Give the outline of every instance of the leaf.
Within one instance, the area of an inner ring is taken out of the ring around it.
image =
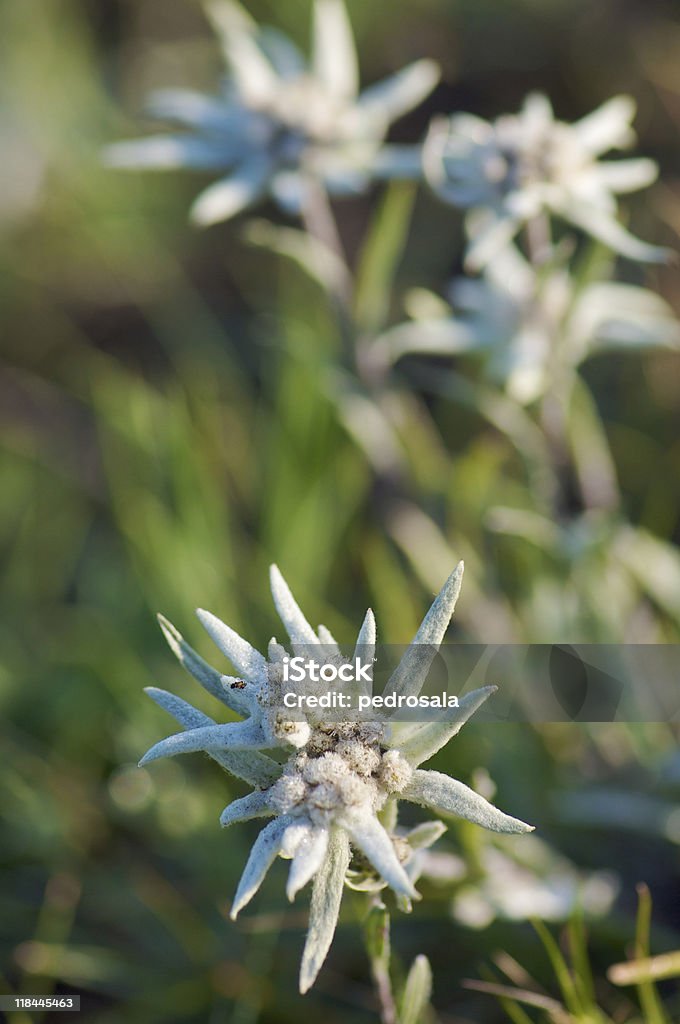
[[[577,1018],[586,1013],[587,1009],[582,1002],[581,996],[576,987],[572,973],[553,936],[543,923],[537,919],[533,919],[532,924],[542,942],[550,960],[552,967],[561,989],[563,999],[569,1011]]]
[[[347,269],[342,260],[327,246],[307,233],[293,228],[280,227],[263,220],[249,220],[244,227],[243,236],[250,244],[262,247],[287,258],[294,262],[329,294],[334,295],[346,287]]]
[[[526,540],[548,553],[554,556],[558,554],[563,538],[560,526],[546,516],[529,509],[513,508],[502,506],[494,506],[488,510],[485,521],[487,528],[495,532],[506,534]]]
[[[381,903],[371,906],[363,924],[364,939],[367,951],[371,960],[382,969],[388,970],[390,961],[390,917],[386,907]]]
[[[641,883],[637,886],[638,900],[638,911],[636,923],[635,954],[638,959],[645,959],[649,956],[650,946],[649,939],[652,911],[652,903],[650,891],[646,884]],[[646,1024],[670,1024],[664,1010],[653,982],[649,977],[641,977],[637,985],[639,998],[645,1018]]]
[[[471,980],[464,980],[463,987],[470,990],[494,995],[501,999],[510,999],[545,1011],[553,1024],[575,1024],[574,1018],[559,1002],[546,995],[528,990],[494,983]]]
[[[399,1024],[419,1024],[430,1000],[432,989],[432,972],[427,956],[419,955],[415,959],[409,971],[399,1006]]]
[[[581,489],[588,507],[610,509],[616,508],[619,500],[618,486],[615,467],[604,428],[593,397],[584,382],[577,376],[573,381],[567,428],[569,442]]]
[[[357,274],[355,309],[355,319],[360,329],[368,334],[374,333],[383,326],[388,316],[395,274],[403,254],[408,232],[415,194],[415,186],[401,182],[395,182],[387,190],[378,211],[373,220],[362,249]]]
[[[619,986],[638,985],[661,980],[680,977],[680,950],[655,956],[632,960],[612,965],[607,971],[607,977],[614,984]]]
[[[596,993],[592,970],[588,953],[587,938],[584,923],[582,905],[576,904],[567,924],[567,933],[572,964],[574,969],[575,983],[583,1005],[596,1007]]]
[[[474,352],[484,351],[488,348],[487,343],[463,323],[449,317],[444,319],[424,320],[399,324],[384,332],[372,343],[373,347],[388,364],[395,364],[404,356],[415,355],[445,357]]]
[[[634,578],[644,593],[648,594],[659,607],[676,621],[680,621],[680,555],[677,548],[643,529],[630,526],[624,526],[619,529],[613,548],[616,556]]]

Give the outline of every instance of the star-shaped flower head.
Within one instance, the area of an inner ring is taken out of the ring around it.
[[[395,832],[397,798],[425,806],[439,815],[456,815],[497,832],[522,833],[532,828],[500,811],[466,785],[443,774],[418,767],[447,743],[494,689],[488,686],[465,695],[449,718],[426,722],[329,721],[323,709],[290,712],[283,700],[291,685],[283,686],[285,649],[272,638],[266,658],[215,616],[199,610],[201,623],[240,675],[228,677],[208,665],[164,618],[160,624],[174,653],[204,688],[242,718],[220,725],[173,694],[152,687],[146,692],[186,728],[154,745],[141,760],[142,765],[164,756],[203,750],[233,774],[255,787],[251,793],[229,804],[220,819],[223,826],[264,816],[273,819],[260,831],[247,862],[232,905],[232,919],[251,900],[276,856],[291,859],[286,893],[290,899],[313,878],[309,928],[302,960],[300,987],[304,993],[314,982],[332,941],[345,882],[357,888],[392,887],[405,911],[418,896],[413,884],[418,861],[409,867],[414,851],[435,841],[442,826],[417,829],[405,835]],[[462,582],[462,562],[448,579],[386,685],[385,694],[417,697],[450,621]],[[276,566],[271,567],[271,593],[295,654],[321,653],[318,660],[346,663],[331,633],[322,625],[315,632],[304,616]],[[359,632],[355,649],[364,663],[371,662],[376,642],[375,620],[369,609]]]
[[[592,356],[605,351],[636,351],[657,347],[680,348],[680,325],[665,300],[648,289],[623,283],[594,281],[577,284],[564,266],[551,267],[538,277],[513,243],[500,250],[479,277],[458,277],[447,287],[446,300],[424,289],[416,289],[407,296],[407,308],[413,319],[391,328],[374,341],[375,358],[381,366],[390,366],[406,355],[445,357],[476,356],[482,360],[484,376],[491,384],[500,386],[517,401],[526,405],[540,398],[553,384],[556,372],[573,369]]]
[[[359,94],[356,52],[343,0],[314,0],[313,56],[308,64],[291,41],[275,29],[258,27],[235,0],[211,0],[205,8],[217,33],[230,72],[218,97],[180,89],[162,90],[151,95],[147,110],[154,117],[176,122],[185,132],[117,143],[106,149],[107,164],[124,168],[191,169],[221,172],[225,175],[199,195],[192,208],[192,219],[203,226],[227,219],[269,194],[287,210],[297,212],[303,206],[310,181],[321,181],[330,194],[360,193],[374,177],[420,177],[420,147],[383,145],[390,123],[419,103],[432,89],[440,74],[435,63],[424,58]]]
[[[617,195],[649,186],[657,177],[657,165],[650,159],[599,160],[606,151],[627,148],[636,140],[631,124],[636,109],[631,96],[617,96],[572,125],[556,119],[547,96],[530,94],[518,115],[503,115],[491,123],[470,114],[459,114],[433,121],[423,150],[426,175],[437,194],[451,204],[476,211],[467,221],[471,238],[467,261],[471,268],[481,268],[529,221],[544,212],[563,219],[618,252],[638,261],[661,261],[667,256],[666,250],[642,242],[629,233],[617,219]]]

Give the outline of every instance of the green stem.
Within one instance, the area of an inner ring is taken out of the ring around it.
[[[309,235],[328,249],[337,259],[343,271],[341,278],[331,296],[348,369],[354,371],[357,363],[356,344],[356,334],[352,317],[353,289],[352,275],[347,263],[337,224],[326,189],[318,179],[310,175],[306,180],[305,199],[301,212],[301,216],[304,226]]]
[[[552,477],[558,483],[552,499],[552,513],[556,520],[565,519],[568,506],[568,489],[573,467],[569,449],[567,421],[570,398],[570,377],[561,363],[561,354],[559,350],[559,329],[545,303],[542,273],[550,262],[554,252],[550,220],[546,213],[540,213],[527,222],[525,233],[527,256],[535,274],[534,314],[542,325],[550,339],[551,348],[549,369],[550,386],[540,402],[539,424],[545,438]]]
[[[398,1017],[390,974],[390,919],[388,911],[378,896],[370,896],[369,910],[364,922],[363,931],[365,947],[369,958],[371,974],[378,1002],[381,1024],[398,1024]]]

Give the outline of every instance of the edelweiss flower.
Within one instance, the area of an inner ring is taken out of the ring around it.
[[[272,817],[257,837],[240,880],[231,911],[232,919],[251,900],[276,856],[291,859],[286,893],[290,899],[313,878],[309,928],[300,973],[300,990],[305,993],[315,979],[333,939],[344,884],[365,890],[391,886],[404,910],[419,896],[414,887],[419,862],[412,853],[435,842],[444,826],[432,822],[403,834],[396,831],[396,800],[400,799],[423,805],[438,814],[459,816],[495,831],[514,833],[531,832],[531,826],[505,814],[460,781],[419,767],[453,736],[495,688],[487,687],[465,695],[446,721],[415,722],[324,721],[323,712],[292,715],[283,703],[283,666],[287,651],[272,638],[266,658],[211,613],[198,611],[199,620],[241,676],[227,677],[208,665],[162,617],[160,623],[173,652],[204,688],[243,719],[220,725],[171,693],[151,687],[146,692],[184,726],[186,731],[171,736],[152,747],[139,764],[183,752],[205,751],[231,773],[255,787],[252,793],[229,804],[220,819],[223,826],[259,817]],[[417,696],[452,615],[462,580],[462,562],[448,579],[387,684],[385,693]],[[323,652],[323,660],[345,661],[336,642],[323,625],[315,632],[302,614],[277,567],[271,567],[272,596],[295,653]],[[364,660],[371,660],[376,642],[375,620],[369,609],[359,632],[356,649]],[[278,749],[286,760],[276,760],[262,751]]]
[[[422,288],[414,291],[407,301],[413,320],[390,329],[375,341],[375,357],[382,365],[392,364],[405,355],[452,356],[472,354],[482,357],[486,379],[504,388],[516,401],[527,404],[541,397],[551,385],[556,366],[573,369],[592,355],[614,349],[625,351],[655,347],[680,347],[680,325],[666,301],[648,289],[620,283],[592,282],[578,290],[566,268],[555,267],[539,278],[513,244],[500,251],[479,278],[457,278],[448,288],[446,301]]]
[[[391,77],[358,93],[357,61],[351,32],[343,0],[315,0],[313,54],[309,67],[291,40],[273,29],[260,29],[234,0],[212,0],[206,11],[216,30],[231,73],[218,98],[180,89],[163,90],[150,96],[149,114],[187,127],[191,133],[159,136],[116,144],[107,148],[107,162],[116,167],[165,169],[181,167],[229,173],[201,193],[192,208],[193,221],[205,225],[229,218],[269,193],[286,209],[297,211],[302,207],[309,180],[321,181],[329,192],[342,195],[363,190],[373,177],[420,177],[420,147],[384,146],[383,141],[390,123],[419,103],[432,90],[440,72],[431,60],[419,60]]]
[[[491,123],[467,113],[433,121],[424,149],[425,172],[437,194],[452,204],[476,210],[468,222],[471,239],[468,260],[471,267],[481,267],[518,232],[520,227],[544,211],[562,218],[622,254],[643,261],[663,260],[667,251],[635,239],[617,220],[616,195],[649,186],[657,176],[657,165],[650,159],[608,161],[597,159],[609,150],[628,148],[636,138],[630,125],[636,109],[633,99],[627,96],[617,96],[573,125],[555,119],[549,100],[543,94],[530,94],[519,114],[501,116]]]

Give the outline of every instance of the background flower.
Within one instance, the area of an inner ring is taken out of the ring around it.
[[[170,169],[179,167],[205,171],[228,170],[227,175],[201,193],[192,207],[192,219],[202,226],[229,218],[269,193],[283,208],[297,212],[307,203],[307,192],[318,182],[332,194],[354,194],[366,188],[373,177],[418,177],[420,173],[420,148],[384,146],[384,139],[390,123],[421,102],[438,80],[436,63],[423,59],[359,93],[357,59],[343,0],[315,0],[312,56],[309,65],[288,37],[273,29],[260,29],[235,0],[214,0],[205,7],[219,38],[230,73],[216,98],[182,89],[163,90],[151,95],[146,112],[155,118],[172,121],[189,130],[178,135],[162,135],[108,146],[106,162],[113,167]]]
[[[496,253],[480,277],[458,277],[450,284],[444,300],[423,288],[406,295],[406,304],[413,321],[394,326],[374,342],[376,361],[392,365],[405,356],[461,357],[470,354],[482,359],[486,380],[502,387],[521,404],[529,404],[547,393],[559,374],[576,368],[587,359],[607,351],[635,352],[657,347],[675,349],[680,345],[680,326],[670,306],[659,295],[643,287],[611,281],[575,281],[565,266],[554,266],[538,277],[511,243]]]
[[[526,223],[548,211],[632,259],[653,261],[666,258],[664,249],[641,242],[624,229],[618,219],[616,196],[649,186],[657,176],[656,163],[646,158],[610,161],[599,159],[608,150],[628,148],[635,139],[631,125],[636,108],[629,96],[617,96],[572,125],[555,118],[549,99],[543,94],[533,93],[526,99],[519,115],[502,115],[491,123],[467,113],[433,121],[424,150],[424,161],[430,183],[441,198],[463,208],[480,208],[469,220],[471,238],[467,258],[470,268],[483,267]]]

